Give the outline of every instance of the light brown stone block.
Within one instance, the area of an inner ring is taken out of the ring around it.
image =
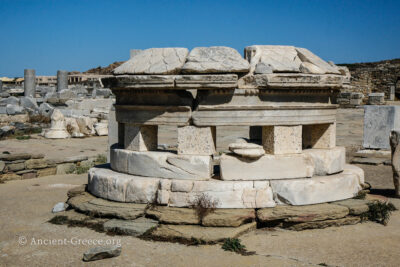
[[[302,125],[298,126],[264,126],[262,130],[262,140],[265,151],[270,154],[281,154],[302,153]]]
[[[303,148],[334,148],[336,145],[336,123],[331,124],[306,125],[303,126]]]
[[[178,127],[178,154],[203,155],[212,155],[215,153],[216,129],[215,127],[205,127],[187,126],[182,127]]]
[[[129,150],[136,151],[152,151],[157,150],[157,138],[158,126],[138,126],[130,124],[125,124],[124,129],[125,132],[124,137],[124,147]]]

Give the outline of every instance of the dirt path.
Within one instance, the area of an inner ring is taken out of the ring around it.
[[[124,251],[118,258],[102,260],[91,264],[102,266],[261,266],[315,266],[320,263],[343,266],[397,266],[400,259],[400,212],[395,212],[387,227],[374,223],[365,223],[353,226],[296,232],[281,230],[274,231],[260,230],[244,235],[241,239],[248,249],[256,251],[258,255],[252,256],[241,256],[234,253],[223,251],[219,245],[194,247],[177,244],[147,241],[132,237],[110,236],[84,228],[53,225],[46,222],[53,216],[50,211],[55,203],[66,200],[66,191],[75,185],[86,183],[86,175],[69,175],[65,176],[53,176],[36,179],[15,181],[0,185],[0,266],[15,266],[72,265],[76,266],[87,265],[81,261],[83,252],[92,246],[75,243],[81,240],[120,240]],[[64,245],[37,245],[39,239],[46,240],[66,240],[71,243]],[[26,239],[27,245],[19,245],[18,241],[23,235]]]

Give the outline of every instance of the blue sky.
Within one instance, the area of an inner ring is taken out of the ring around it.
[[[107,65],[115,61],[128,60],[130,49],[143,49],[151,47],[188,47],[221,45],[233,47],[242,53],[244,46],[256,44],[270,44],[293,45],[307,48],[324,59],[339,63],[376,61],[385,59],[400,58],[400,1],[339,0],[277,1],[234,1],[217,0],[187,1],[155,1],[57,0],[52,1],[38,0],[0,0],[0,76],[23,76],[23,68],[35,68],[38,75],[55,75],[58,69],[85,71],[90,68]]]

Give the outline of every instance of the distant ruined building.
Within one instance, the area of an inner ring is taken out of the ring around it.
[[[391,90],[395,90],[396,97],[400,99],[400,59],[394,59],[392,60],[387,60],[376,62],[363,63],[345,64],[339,64],[337,65],[349,67],[348,68],[351,74],[350,90],[354,92],[359,92],[363,93],[365,97],[370,93],[381,92],[385,93],[385,98],[388,98]]]

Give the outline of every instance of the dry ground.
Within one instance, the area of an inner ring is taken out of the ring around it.
[[[387,227],[371,222],[355,225],[297,232],[282,230],[274,230],[260,229],[240,237],[248,249],[256,252],[255,256],[245,256],[223,251],[219,245],[195,247],[169,243],[146,241],[134,237],[110,236],[85,228],[54,225],[46,222],[53,216],[51,209],[57,202],[66,200],[66,192],[73,186],[86,183],[87,175],[67,175],[63,176],[51,176],[35,179],[8,182],[0,185],[0,266],[20,266],[24,265],[35,266],[53,265],[78,266],[84,265],[109,266],[317,266],[321,264],[336,266],[398,266],[400,259],[400,211],[394,212]],[[95,155],[106,150],[106,138],[96,138],[65,140],[53,140],[33,139],[24,141],[12,140],[0,141],[0,151],[43,153],[48,157],[55,157],[91,151]],[[362,110],[340,110],[338,117],[338,145],[359,146],[362,140]],[[83,239],[120,240],[122,245],[122,253],[120,257],[89,263],[81,262],[83,252],[92,246],[75,243]],[[393,192],[392,175],[391,168],[387,166],[378,166],[358,165],[365,170],[366,179],[373,187],[373,192],[390,196]],[[46,240],[53,239],[74,242],[64,245],[36,245],[32,242],[41,239]],[[226,129],[228,133],[224,137],[226,144],[239,133],[246,134],[243,130]],[[162,139],[173,141],[173,130],[170,130],[171,135],[166,134]],[[18,242],[21,237],[26,237],[27,244],[21,246]]]

